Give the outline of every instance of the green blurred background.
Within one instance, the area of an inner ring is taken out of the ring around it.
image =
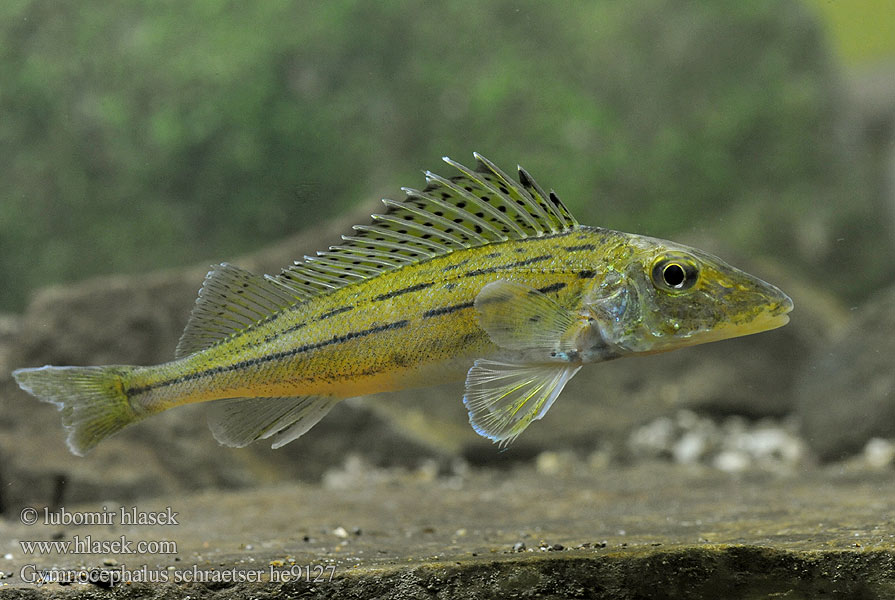
[[[444,154],[469,163],[475,149],[509,170],[519,162],[562,197],[582,222],[664,237],[713,238],[740,255],[771,256],[851,303],[890,282],[893,238],[891,123],[875,127],[851,107],[854,74],[895,62],[895,15],[889,0],[713,2],[662,1],[548,3],[531,0],[475,2],[227,2],[216,0],[149,2],[6,0],[0,7],[0,310],[20,312],[35,287],[105,273],[139,273],[158,268],[232,259],[382,195],[400,197],[399,186],[423,186],[422,168],[451,174],[439,159]]]

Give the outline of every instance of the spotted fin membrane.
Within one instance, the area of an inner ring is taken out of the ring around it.
[[[406,197],[400,201],[384,199],[387,211],[373,215],[371,224],[355,226],[353,234],[342,236],[342,243],[297,262],[277,275],[266,277],[287,288],[301,300],[422,260],[459,250],[508,240],[534,237],[565,231],[579,224],[554,192],[545,192],[524,169],[518,167],[519,181],[514,181],[490,161],[476,153],[476,169],[472,170],[446,157],[444,161],[458,170],[461,175],[445,178],[430,172],[425,173],[428,184],[422,191],[403,187]]]

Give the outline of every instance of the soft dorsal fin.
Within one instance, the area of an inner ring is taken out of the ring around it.
[[[296,263],[270,279],[304,296],[311,296],[363,280],[404,265],[459,250],[514,239],[533,237],[564,231],[576,226],[577,222],[553,191],[547,193],[519,166],[519,182],[514,181],[484,157],[474,153],[478,166],[472,170],[446,157],[444,161],[462,173],[447,179],[426,171],[428,185],[421,191],[404,187],[406,196],[402,201],[382,200],[388,209],[384,213],[373,215],[371,224],[355,226],[353,235],[343,236],[343,243]]]
[[[186,327],[176,348],[175,357],[180,358],[211,346],[287,307],[307,299],[310,294],[303,294],[298,291],[285,288],[269,280],[229,264],[225,263],[213,267],[206,277]]]

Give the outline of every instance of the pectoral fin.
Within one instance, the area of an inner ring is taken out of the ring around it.
[[[567,383],[580,369],[580,365],[567,363],[521,364],[478,359],[467,374],[464,403],[468,410],[470,423],[477,433],[505,446],[515,439],[533,420],[542,418]]]
[[[546,361],[555,360],[571,360],[576,350],[573,337],[568,334],[576,327],[578,315],[560,305],[553,298],[542,292],[522,284],[501,280],[485,285],[474,300],[480,326],[487,332],[492,342],[503,349],[534,352],[537,357]]]

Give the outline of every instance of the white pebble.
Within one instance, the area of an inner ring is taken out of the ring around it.
[[[743,452],[731,450],[725,450],[718,454],[715,458],[713,462],[714,467],[722,471],[729,472],[740,472],[745,470],[749,467],[751,462],[749,456]]]
[[[657,456],[669,450],[675,435],[675,428],[674,423],[669,417],[660,417],[636,429],[630,436],[628,445],[635,454],[645,456]]]
[[[690,464],[699,462],[706,449],[706,440],[704,435],[694,432],[688,432],[672,447],[672,454],[676,462],[684,464]]]
[[[895,459],[895,445],[892,441],[880,438],[872,438],[866,444],[863,452],[864,458],[868,465],[875,468],[884,468],[891,465]]]

